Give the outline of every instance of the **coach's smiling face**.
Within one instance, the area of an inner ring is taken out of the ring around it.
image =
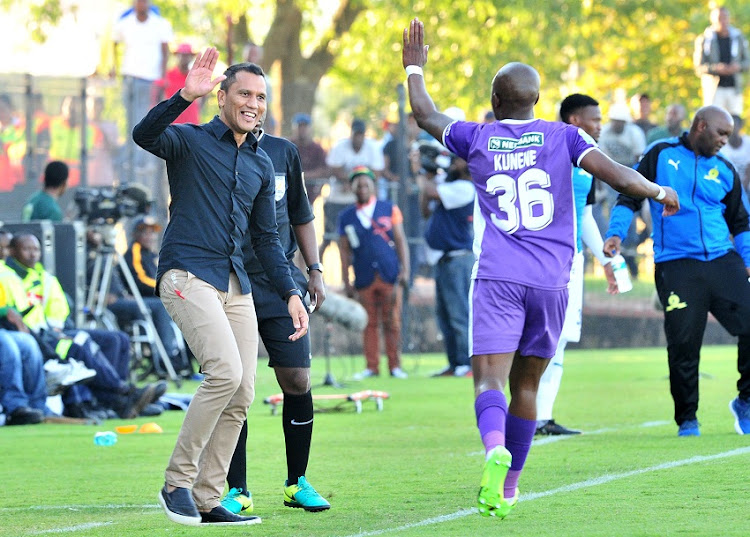
[[[217,97],[220,110],[220,118],[234,133],[243,135],[252,132],[266,111],[266,84],[263,76],[240,70],[236,75],[236,79],[226,91],[219,90]]]

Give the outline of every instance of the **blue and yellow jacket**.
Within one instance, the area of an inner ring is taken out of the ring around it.
[[[662,217],[662,205],[650,199],[650,206],[653,223],[654,259],[656,263],[685,258],[708,261],[718,258],[733,250],[738,250],[746,266],[750,268],[750,229],[747,212],[743,203],[743,192],[739,177],[731,163],[721,155],[707,157],[694,154],[685,132],[682,136],[657,141],[648,148],[636,169],[646,178],[662,186],[669,186],[677,192],[680,202],[680,209],[678,213],[667,218]],[[620,194],[612,213],[606,237],[617,236],[624,240],[634,213],[640,206],[641,200]]]

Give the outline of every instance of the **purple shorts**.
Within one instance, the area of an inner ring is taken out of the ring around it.
[[[471,336],[470,347],[470,355],[495,354],[519,351],[522,356],[534,356],[548,359],[554,357],[563,325],[568,299],[568,289],[552,290],[540,289],[505,281],[476,279],[472,281],[470,293],[471,298],[470,325]]]

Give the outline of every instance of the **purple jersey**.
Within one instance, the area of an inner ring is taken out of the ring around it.
[[[591,150],[597,147],[593,139],[580,129],[563,123],[533,120],[507,120],[486,124],[458,121],[447,126],[443,134],[443,143],[450,150],[467,161],[477,192],[474,216],[474,252],[478,260],[472,278],[508,281],[543,289],[564,289],[568,283],[575,246],[575,210],[571,176],[573,167]]]

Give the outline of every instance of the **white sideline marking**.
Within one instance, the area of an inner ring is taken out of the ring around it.
[[[82,531],[98,527],[105,526],[113,524],[113,522],[105,522],[101,523],[91,522],[92,523],[87,523],[69,527],[52,529],[42,530],[31,533],[31,535],[51,534],[60,533],[64,533]]]
[[[541,492],[522,494],[519,501],[529,501],[557,494],[605,484],[613,481],[660,470],[669,469],[694,463],[699,463],[746,454],[750,454],[750,446],[712,455],[696,456],[685,459],[669,462],[617,474],[606,474],[599,477]],[[477,513],[477,508],[463,510],[448,514],[396,527],[362,532],[346,536],[349,537],[365,537],[385,534],[453,520]]]
[[[72,505],[39,505],[19,507],[12,507],[0,508],[0,512],[28,511],[31,510],[69,510],[73,511],[95,509],[111,510],[124,509],[162,510],[158,504],[145,504],[141,505],[133,504],[100,504],[94,505],[74,504]]]

